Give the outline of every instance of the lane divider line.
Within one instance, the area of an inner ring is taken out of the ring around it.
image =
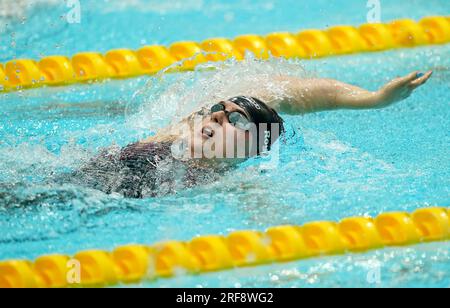
[[[234,268],[252,266],[339,254],[364,252],[389,246],[403,246],[434,241],[447,241],[450,237],[450,208],[440,207],[419,208],[411,214],[404,212],[395,212],[383,213],[375,218],[365,217],[356,217],[346,218],[337,223],[328,221],[311,222],[301,226],[290,225],[271,227],[264,232],[258,231],[236,231],[226,236],[216,235],[199,236],[187,242],[169,241],[149,246],[138,244],[133,244],[119,247],[111,252],[100,250],[81,251],[72,257],[58,254],[43,256],[34,261],[22,260],[10,260],[0,262],[0,288],[24,288],[101,287],[132,283],[185,274],[198,274],[225,270]]]
[[[129,78],[138,76],[155,74],[179,62],[179,65],[167,71],[176,72],[192,70],[198,65],[210,61],[223,61],[232,57],[241,61],[249,51],[258,59],[267,59],[270,54],[275,57],[310,59],[338,55],[342,55],[363,52],[369,52],[436,44],[445,44],[450,42],[450,16],[430,16],[422,19],[418,22],[410,19],[395,20],[386,24],[364,24],[359,27],[340,25],[324,30],[308,29],[295,34],[286,32],[272,33],[264,37],[256,35],[242,35],[231,40],[224,38],[211,38],[200,43],[189,41],[177,42],[168,47],[156,45],[143,47],[138,50],[122,49],[112,50],[103,55],[97,52],[85,52],[76,54],[71,58],[59,55],[45,57],[38,61],[30,59],[15,59],[0,65],[0,93],[46,86],[59,86],[77,83],[94,82],[111,78]]]

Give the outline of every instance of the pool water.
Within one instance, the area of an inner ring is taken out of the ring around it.
[[[170,239],[188,240],[197,235],[225,234],[234,230],[253,229],[263,230],[273,225],[296,224],[319,220],[338,220],[347,216],[374,215],[387,211],[412,211],[420,206],[450,206],[450,44],[329,58],[309,61],[271,59],[267,62],[249,61],[213,65],[215,70],[111,81],[99,84],[30,90],[0,95],[0,251],[0,259],[33,259],[43,254],[56,253],[72,254],[83,249],[112,249],[117,246],[130,243],[152,243]],[[163,197],[136,200],[110,195],[82,186],[56,184],[50,180],[59,174],[74,170],[95,155],[101,148],[116,144],[123,146],[151,134],[206,102],[234,95],[256,75],[280,73],[296,76],[320,76],[334,78],[374,90],[393,78],[417,70],[424,70],[434,69],[432,80],[407,100],[384,110],[325,112],[300,116],[285,116],[288,128],[287,140],[280,145],[276,168],[261,172],[258,160],[253,160],[226,174],[220,181]],[[321,28],[341,23],[358,25],[365,22],[367,12],[366,1],[349,0],[343,15],[339,1],[317,1],[305,3],[298,1],[228,1],[192,0],[163,2],[159,1],[133,1],[131,6],[111,1],[82,1],[81,24],[68,24],[60,16],[69,9],[57,1],[30,7],[16,16],[0,17],[0,61],[25,57],[35,58],[56,53],[68,55],[87,50],[103,51],[121,47],[136,48],[145,44],[166,44],[185,39],[200,40],[216,36],[232,37],[244,33],[263,34],[279,30],[294,31],[304,28]],[[444,242],[401,248],[390,248],[367,253],[328,257],[196,276],[185,276],[143,283],[147,287],[334,287],[338,286],[393,287],[450,287],[450,243]],[[447,0],[411,1],[406,9],[395,1],[382,1],[382,20],[448,14],[450,7]]]

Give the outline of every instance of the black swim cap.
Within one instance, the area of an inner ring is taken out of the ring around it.
[[[250,118],[249,120],[255,124],[257,129],[257,155],[266,154],[271,148],[273,144],[284,131],[283,119],[278,114],[275,110],[257,98],[244,96],[239,96],[228,99],[228,101],[236,104],[246,111]]]

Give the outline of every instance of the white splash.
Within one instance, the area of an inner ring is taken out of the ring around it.
[[[300,60],[289,60],[277,58],[271,58],[266,61],[261,61],[249,55],[244,61],[238,61],[231,59],[222,63],[207,63],[199,66],[195,71],[178,74],[168,74],[151,79],[144,87],[135,94],[135,98],[142,106],[139,112],[128,116],[128,122],[132,127],[149,129],[154,131],[164,126],[178,122],[187,115],[202,108],[237,95],[244,95],[255,96],[263,84],[266,89],[276,96],[282,96],[286,93],[284,87],[278,83],[270,81],[272,77],[281,75],[303,77],[309,77]]]
[[[0,18],[7,18],[18,19],[26,17],[26,13],[30,10],[37,6],[47,6],[56,5],[62,1],[56,0],[13,0],[15,1],[9,0],[0,0]]]

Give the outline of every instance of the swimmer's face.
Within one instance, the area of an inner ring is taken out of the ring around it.
[[[218,103],[224,107],[219,108],[215,108],[208,114],[202,118],[201,125],[194,125],[193,130],[193,139],[190,146],[191,154],[197,153],[195,157],[199,157],[198,153],[202,153],[201,158],[216,158],[235,159],[248,157],[249,147],[252,141],[252,135],[250,131],[246,130],[240,125],[236,125],[236,119],[238,119],[239,123],[248,121],[249,117],[241,107],[234,103],[227,101],[223,101]]]

